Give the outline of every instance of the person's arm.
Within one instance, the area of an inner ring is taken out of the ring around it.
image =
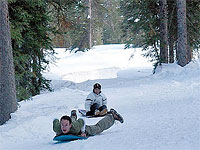
[[[85,106],[86,112],[90,111],[90,108],[92,104],[93,100],[92,96],[93,95],[89,94],[86,99],[85,102]]]
[[[86,137],[85,128],[86,124],[85,126],[85,120],[83,118],[83,125],[81,129],[81,136]]]
[[[102,104],[107,106],[107,99],[105,95],[103,94],[102,93],[102,97],[103,101]]]
[[[79,118],[78,121],[80,124],[81,132],[81,136],[86,137],[85,128],[86,124],[85,126],[85,120],[83,118]]]
[[[61,134],[62,134],[60,123],[58,119],[54,119],[53,124],[53,130],[56,134],[56,136],[57,136]]]

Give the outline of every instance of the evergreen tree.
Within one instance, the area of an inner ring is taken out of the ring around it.
[[[59,36],[59,41],[55,42],[55,40],[54,41],[55,47],[68,47],[68,50],[73,51],[84,51],[88,49],[89,48],[88,37],[88,26],[89,20],[87,17],[87,5],[86,1],[80,0],[75,0],[70,2],[72,3],[68,3],[68,1],[62,1],[62,3],[58,3],[57,5],[53,5],[51,13],[54,19],[54,23],[57,25],[57,29],[59,32],[54,39],[57,39],[58,39]]]
[[[159,10],[160,12],[159,3],[155,0],[146,1],[130,0],[121,0],[120,8],[122,12],[123,20],[122,28],[124,41],[125,39],[126,41],[126,48],[133,47],[143,47],[143,50],[147,52],[143,56],[149,57],[153,58],[150,60],[155,62],[155,68],[160,62],[160,57],[159,52],[160,44],[159,46],[160,33],[160,29]]]
[[[187,20],[186,18],[187,24],[187,32],[188,54],[188,60],[191,61],[191,60],[195,54],[196,52],[197,54],[199,53],[200,43],[200,11],[200,4],[198,0],[192,0],[194,1],[188,0],[186,2],[186,14]]]
[[[161,46],[162,41],[159,36],[160,34],[160,24],[161,26],[159,11],[159,5],[160,7],[159,0],[144,1],[132,0],[121,0],[121,10],[123,14],[123,30],[124,34],[123,37],[127,42],[126,48],[132,46],[130,45],[136,46],[143,47],[143,50],[146,50],[146,56],[150,56],[156,62],[154,67],[161,63],[160,54],[159,54]],[[186,6],[187,12],[186,16],[187,18],[187,31],[188,43],[187,50],[188,48],[187,54],[188,60],[191,61],[192,56],[192,52],[198,51],[200,43],[199,42],[200,37],[199,30],[199,26],[200,18],[198,14],[200,13],[200,5],[197,1],[193,1],[187,0],[187,8]],[[169,61],[170,63],[174,62],[174,58],[178,59],[177,58],[179,51],[177,51],[178,32],[177,21],[177,11],[176,0],[167,0],[167,7],[168,11],[167,15],[168,23],[168,41],[167,41],[169,49]]]
[[[50,81],[46,79],[42,76],[42,73],[46,68],[49,62],[46,58],[47,55],[53,55],[54,52],[49,34],[54,32],[54,30],[49,24],[51,21],[50,17],[48,13],[48,6],[46,0],[31,1],[33,0],[22,0],[18,1],[14,0],[9,2],[9,9],[11,24],[11,31],[12,45],[14,53],[14,62],[16,74],[15,73],[16,78],[17,96],[18,100],[21,100],[29,98],[32,96],[39,94],[42,89],[46,89],[51,90],[49,83]]]
[[[56,26],[57,31],[58,31],[56,35],[51,35],[52,38],[53,36],[53,42],[55,47],[68,47],[73,44],[72,40],[75,38],[73,37],[71,37],[70,32],[69,34],[70,29],[75,28],[75,26],[79,20],[82,20],[81,15],[83,13],[81,1],[77,0],[72,0],[68,1],[62,0],[56,3],[55,4],[55,0],[52,0],[49,4],[50,15],[53,19],[53,22],[50,22],[54,25],[52,26]]]
[[[103,42],[104,44],[108,44],[123,43],[123,40],[121,38],[122,33],[121,29],[122,19],[120,11],[120,0],[107,0],[104,5],[107,10],[107,11],[104,16],[103,33]]]
[[[104,0],[88,0],[83,3],[85,13],[81,15],[83,16],[82,22],[79,22],[82,27],[83,31],[81,35],[80,33],[80,44],[76,46],[75,47],[75,43],[72,47],[74,50],[74,48],[78,48],[77,52],[78,51],[84,51],[90,49],[92,46],[97,45],[103,44],[103,20],[106,10],[104,6]]]
[[[56,39],[63,42],[57,42],[56,47],[60,47],[61,44],[64,47],[69,47],[69,50],[76,52],[79,51],[84,51],[89,49],[90,41],[92,46],[97,45],[115,43],[121,43],[120,33],[121,34],[120,24],[122,19],[121,18],[119,10],[119,0],[91,0],[93,1],[85,0],[86,1],[82,0],[78,1],[74,1],[70,8],[66,7],[65,9],[64,6],[60,12],[61,16],[56,18],[62,18],[60,22],[61,24],[60,29],[59,29],[63,36],[57,35]],[[89,12],[91,13],[89,16]]]

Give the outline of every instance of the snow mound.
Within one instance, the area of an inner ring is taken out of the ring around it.
[[[199,78],[200,70],[200,65],[199,60],[195,60],[191,62],[184,67],[182,67],[176,64],[177,63],[169,64],[163,64],[157,68],[155,75],[156,78],[169,78],[167,79],[171,78],[171,79],[176,77],[177,79],[182,80],[189,79],[189,77],[195,78]]]

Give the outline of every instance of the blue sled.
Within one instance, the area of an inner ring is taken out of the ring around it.
[[[59,135],[61,136],[56,136],[52,139],[55,141],[61,142],[66,141],[71,142],[69,141],[80,140],[87,139],[87,137],[78,136],[72,135]]]

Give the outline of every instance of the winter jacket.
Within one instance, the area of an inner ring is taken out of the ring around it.
[[[107,105],[107,99],[105,95],[101,92],[101,93],[97,95],[96,93],[92,92],[87,96],[85,103],[85,108],[87,112],[90,111],[91,104],[92,105],[95,103],[97,103],[99,106],[100,107],[104,105]]]
[[[83,119],[79,118],[79,119],[73,122],[72,123],[72,128],[71,126],[69,133],[67,134],[78,135],[80,134],[83,127],[84,127],[84,123],[85,124]],[[56,118],[53,122],[53,127],[54,133],[55,131],[57,135],[59,135],[63,134],[61,129],[61,125],[59,120],[57,119]]]

